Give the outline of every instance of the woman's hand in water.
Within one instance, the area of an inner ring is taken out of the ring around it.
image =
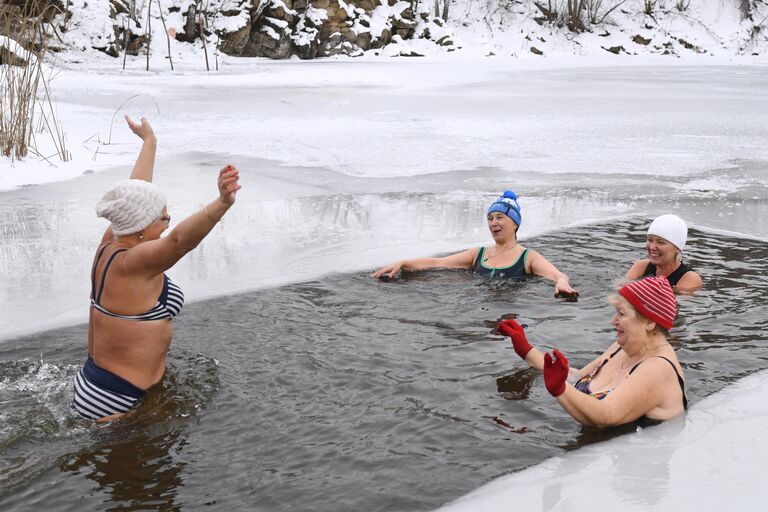
[[[156,141],[156,137],[152,128],[148,120],[144,117],[140,117],[140,123],[137,123],[131,119],[128,115],[125,115],[126,122],[133,133],[146,142],[151,141]]]
[[[497,332],[510,337],[515,351],[521,359],[525,360],[527,355],[533,347],[528,341],[523,327],[514,320],[512,319],[501,320],[497,326]]]
[[[557,397],[564,393],[566,386],[566,382],[569,372],[568,359],[556,348],[553,352],[555,357],[554,361],[548,352],[544,357],[544,366],[543,370],[545,383],[546,388],[553,397]]]
[[[404,265],[404,261],[400,260],[384,267],[370,275],[371,278],[380,278],[384,276],[390,278],[394,278]]]
[[[235,204],[236,192],[241,189],[241,185],[239,185],[239,171],[232,165],[226,165],[220,172],[218,178],[218,187],[220,196],[227,205]]]
[[[573,302],[577,301],[579,294],[577,290],[570,286],[569,280],[567,276],[560,276],[555,283],[555,298],[565,298],[568,302]]]

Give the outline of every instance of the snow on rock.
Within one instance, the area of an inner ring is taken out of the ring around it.
[[[101,52],[114,58],[149,54],[150,66],[167,68],[168,61],[182,62],[205,51],[220,56],[251,56],[281,59],[297,56],[304,59],[342,55],[429,55],[458,51],[480,55],[499,55],[530,58],[569,55],[669,55],[760,56],[768,51],[768,0],[607,0],[587,3],[588,8],[570,13],[568,0],[499,2],[494,0],[211,0],[202,5],[192,0],[176,0],[171,3],[117,0],[103,1],[70,0],[53,23],[69,54]],[[67,56],[62,61],[82,61],[82,57]],[[380,49],[393,44],[398,46],[384,52]],[[0,7],[11,1],[0,0]]]
[[[768,0],[606,0],[576,13],[569,12],[567,0],[500,2],[493,0],[210,0],[201,8],[192,0],[179,0],[165,4],[144,0],[136,1],[133,14],[124,0],[98,1],[72,0],[56,22],[63,41],[70,52],[90,52],[94,49],[111,56],[147,54],[147,48],[159,58],[184,61],[184,56],[208,50],[234,56],[256,56],[280,59],[295,56],[307,59],[337,55],[360,55],[364,52],[400,55],[406,45],[419,55],[457,51],[482,55],[501,55],[531,58],[559,55],[739,55],[758,56],[768,52]],[[382,53],[379,49],[392,44],[399,46]]]

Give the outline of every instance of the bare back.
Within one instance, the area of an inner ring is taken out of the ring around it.
[[[164,374],[166,359],[173,333],[172,320],[168,318],[145,321],[139,321],[112,316],[91,305],[89,319],[89,354],[97,365],[121,377],[144,390],[158,382]],[[124,262],[129,249],[110,244],[99,248],[93,271],[94,287],[92,298],[97,300],[102,308],[118,315],[140,315],[154,306],[163,288],[164,275],[160,274],[147,278],[128,271]]]

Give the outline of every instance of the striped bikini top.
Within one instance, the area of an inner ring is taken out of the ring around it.
[[[103,292],[106,275],[109,268],[116,255],[127,250],[125,249],[120,249],[114,252],[107,262],[104,268],[98,292],[98,294],[95,294],[95,276],[96,268],[106,248],[110,244],[106,244],[100,251],[93,267],[92,274],[91,305],[96,309],[109,316],[128,320],[145,321],[165,319],[172,319],[178,315],[184,303],[184,295],[180,287],[173,283],[167,275],[163,274],[164,281],[162,290],[155,306],[146,312],[138,315],[122,315],[110,311],[101,305],[101,297]]]

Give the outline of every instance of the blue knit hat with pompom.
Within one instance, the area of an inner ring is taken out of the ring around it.
[[[510,188],[504,191],[503,195],[495,200],[490,206],[487,211],[486,216],[493,212],[500,212],[506,215],[514,221],[519,228],[521,224],[521,218],[520,207],[517,201],[517,195]]]

